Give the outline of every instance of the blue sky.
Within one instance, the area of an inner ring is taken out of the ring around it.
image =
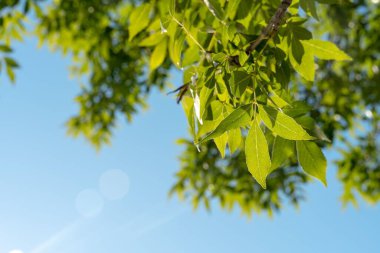
[[[97,152],[82,139],[73,139],[67,136],[64,122],[78,110],[73,98],[79,91],[78,80],[70,79],[68,69],[69,61],[56,53],[49,52],[46,48],[38,49],[34,40],[28,40],[22,44],[17,44],[15,57],[23,67],[17,74],[17,85],[12,87],[1,72],[0,99],[0,253],[8,253],[16,249],[26,253],[76,253],[131,252],[135,253],[250,252],[379,252],[378,231],[380,224],[379,205],[370,207],[363,203],[358,211],[351,207],[343,210],[338,200],[342,189],[335,177],[335,168],[329,163],[328,180],[330,185],[326,188],[317,181],[306,188],[308,199],[302,203],[299,210],[289,206],[271,219],[264,215],[254,215],[250,221],[238,212],[227,213],[215,206],[210,214],[203,209],[193,212],[189,203],[179,201],[175,198],[169,199],[167,194],[179,165],[177,158],[181,151],[175,140],[186,135],[186,121],[181,109],[172,97],[154,92],[149,99],[150,109],[139,114],[131,125],[121,124],[114,137],[112,146]],[[115,200],[106,196],[100,185],[100,181],[114,172],[123,174],[125,181],[121,180],[109,191],[122,192],[121,197]],[[336,155],[329,149],[326,154],[330,160]],[[172,80],[180,80],[179,76],[174,76]],[[94,211],[88,218],[88,211]]]

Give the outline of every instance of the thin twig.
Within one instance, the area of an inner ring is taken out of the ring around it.
[[[206,51],[198,41],[194,38],[190,32],[179,20],[174,17],[174,15],[172,15],[172,19],[183,29],[187,36],[189,36],[191,40],[193,40],[194,43],[200,48],[203,53],[206,53]]]

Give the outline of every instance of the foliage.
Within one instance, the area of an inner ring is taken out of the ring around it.
[[[285,198],[296,204],[302,199],[302,186],[309,181],[305,174],[315,177],[325,184],[327,163],[321,148],[338,144],[344,147],[338,164],[338,176],[344,186],[343,203],[356,202],[355,191],[374,204],[380,197],[380,179],[378,131],[379,126],[378,105],[380,90],[375,86],[379,83],[380,49],[378,44],[380,7],[370,1],[306,0],[281,1],[223,0],[128,1],[112,0],[70,1],[58,0],[44,3],[34,0],[7,0],[0,7],[0,49],[5,55],[3,59],[9,77],[14,80],[13,69],[19,66],[8,54],[12,52],[11,41],[25,36],[24,22],[25,14],[35,15],[35,36],[52,48],[71,55],[73,60],[72,72],[80,76],[88,74],[90,79],[76,99],[80,107],[78,115],[67,121],[69,132],[74,136],[83,135],[97,147],[109,142],[119,114],[131,121],[135,113],[146,105],[144,101],[153,87],[165,90],[167,77],[174,67],[183,71],[183,84],[176,90],[187,117],[192,141],[182,140],[185,150],[181,158],[181,168],[177,175],[177,181],[172,191],[184,197],[192,197],[194,206],[201,202],[208,207],[211,199],[217,199],[223,208],[229,209],[237,203],[244,213],[266,211],[270,213],[280,208]],[[354,131],[363,122],[365,133],[352,140],[347,131]]]

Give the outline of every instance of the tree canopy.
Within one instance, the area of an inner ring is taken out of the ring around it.
[[[211,199],[217,199],[223,209],[229,210],[238,205],[245,214],[263,211],[269,213],[280,210],[286,200],[296,205],[305,197],[303,189],[314,177],[326,185],[326,171],[328,164],[322,150],[340,149],[341,155],[336,162],[338,177],[343,186],[342,202],[356,204],[358,196],[373,204],[380,200],[379,119],[380,83],[380,58],[379,31],[380,6],[377,1],[363,0],[342,1],[338,0],[190,0],[146,1],[99,0],[79,1],[5,0],[0,3],[0,65],[11,81],[16,82],[14,70],[20,66],[12,56],[12,42],[31,34],[53,49],[72,57],[72,73],[79,76],[88,75],[88,80],[75,100],[79,106],[78,114],[67,121],[68,132],[74,136],[82,135],[97,148],[111,142],[113,131],[121,115],[130,122],[135,114],[147,106],[146,99],[152,89],[157,88],[164,93],[172,90],[167,81],[172,69],[178,69],[183,76],[183,83],[174,91],[184,110],[189,126],[189,137],[178,141],[185,149],[180,158],[181,164],[171,191],[182,198],[190,198],[195,208],[202,202],[209,209]],[[32,28],[25,28],[28,21]]]

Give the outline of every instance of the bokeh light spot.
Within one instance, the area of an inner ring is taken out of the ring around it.
[[[129,190],[129,185],[130,185],[128,176],[124,171],[116,169],[112,170],[108,170],[101,175],[99,182],[100,191],[101,193],[106,199],[111,200],[115,200],[124,198],[127,194]]]

